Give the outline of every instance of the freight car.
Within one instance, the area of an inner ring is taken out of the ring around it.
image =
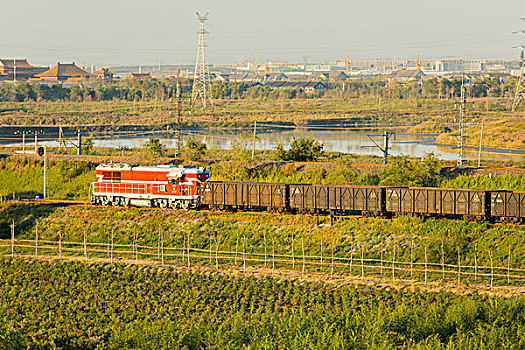
[[[434,216],[441,216],[462,217],[466,219],[487,220],[491,218],[491,193],[500,191],[494,191],[471,189],[428,188],[409,187],[411,188],[390,188],[386,190],[386,207],[388,212],[395,214],[404,214]]]
[[[327,185],[318,185],[290,184],[290,208],[293,212],[314,214],[334,212],[341,213],[359,213],[368,216],[380,216],[386,214],[384,198],[385,198],[385,188],[376,186]]]
[[[290,185],[280,183],[228,182],[203,182],[200,187],[199,192],[202,198],[202,204],[207,206],[213,210],[260,210],[274,212],[286,212],[289,208],[289,195]]]
[[[227,210],[251,210],[308,214],[324,214],[347,215],[357,214],[365,216],[390,217],[401,215],[460,218],[481,221],[523,222],[525,218],[525,193],[494,190],[438,188],[375,186],[329,185],[315,184],[287,184],[240,182],[206,182],[201,185],[202,204],[212,209]]]
[[[491,194],[491,213],[492,217],[499,221],[515,223],[520,223],[525,221],[525,192],[493,191]]]
[[[92,204],[123,206],[141,206],[180,209],[193,209],[208,208],[213,210],[242,211],[260,211],[307,214],[331,214],[338,215],[357,214],[365,216],[393,217],[399,215],[411,215],[460,218],[472,220],[522,223],[525,219],[525,193],[494,190],[381,186],[363,186],[251,182],[219,181],[209,181],[209,171],[203,168],[169,166],[137,167],[124,164],[101,164],[96,170],[97,181],[91,185],[91,200]]]

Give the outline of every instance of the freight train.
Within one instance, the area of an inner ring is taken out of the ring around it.
[[[181,167],[173,166],[137,167],[124,164],[102,164],[96,168],[96,182],[91,185],[91,200],[92,204],[123,206],[141,206],[180,209],[195,209],[208,208],[212,210],[243,211],[260,211],[307,214],[358,215],[368,216],[389,217],[400,215],[413,215],[461,218],[471,220],[521,223],[525,221],[525,193],[499,190],[461,189],[391,186],[367,186],[277,183],[221,181],[209,181],[209,171],[204,168]]]

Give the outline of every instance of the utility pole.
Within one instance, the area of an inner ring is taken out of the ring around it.
[[[58,148],[58,152],[60,155],[62,148],[62,142],[63,144],[62,136],[63,132],[61,124],[59,127],[59,137],[58,144],[59,144]]]
[[[389,149],[392,149],[389,145],[389,140],[393,135],[395,139],[395,133],[385,132],[382,134],[383,140],[383,144],[382,148],[378,143],[376,143],[369,134],[367,136],[374,144],[374,146],[361,146],[361,148],[376,148],[380,149],[383,153],[383,157],[384,159],[383,164],[388,164]]]
[[[47,146],[44,146],[44,175],[43,194],[43,198],[45,199],[47,196]]]
[[[199,31],[198,29],[199,38],[195,68],[191,99],[193,108],[198,98],[202,101],[202,108],[206,108],[207,103],[213,105],[211,87],[211,81],[208,62],[207,45],[205,36],[208,32],[204,28],[205,21],[207,20],[208,12],[203,16],[198,13],[196,13],[199,23]]]
[[[481,123],[480,141],[479,144],[478,161],[478,169],[481,165],[481,155],[482,145],[483,133],[483,129],[484,125],[482,121]]]
[[[180,157],[181,155],[182,139],[182,98],[181,87],[179,79],[180,75],[180,71],[178,71],[177,78],[176,88],[177,110],[177,117],[176,140],[176,157]]]
[[[31,133],[31,131],[27,131],[24,130],[20,131],[15,131],[14,134],[16,135],[21,134],[22,136],[22,153],[25,154],[26,152],[26,147],[25,149],[26,143],[26,135]]]
[[[254,160],[255,149],[256,133],[257,124],[257,120],[255,120],[254,125],[253,137],[252,142],[252,160]]]
[[[78,129],[77,134],[77,155],[81,155],[82,153],[82,140],[81,131],[82,130]]]
[[[464,122],[466,110],[466,94],[464,80],[464,73],[462,79],[460,103],[460,115],[458,125],[459,132],[458,139],[458,157],[457,164],[459,167],[463,166],[464,156],[464,132],[465,124]]]

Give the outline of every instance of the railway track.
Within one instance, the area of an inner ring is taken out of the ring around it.
[[[152,211],[171,212],[183,213],[192,212],[197,212],[213,214],[226,215],[237,213],[244,213],[254,215],[267,215],[285,217],[297,217],[295,216],[309,217],[317,220],[317,225],[327,223],[325,219],[329,219],[328,223],[332,225],[339,220],[352,219],[360,219],[369,218],[368,216],[356,214],[357,215],[335,215],[319,214],[297,213],[290,213],[286,212],[282,213],[263,211],[258,211],[250,210],[246,211],[238,210],[212,210],[205,208],[206,209],[193,210],[147,207],[136,207],[132,206],[131,209],[136,209]],[[40,205],[46,205],[59,207],[78,206],[108,209],[122,209],[125,207],[115,206],[94,205],[89,202],[80,201],[32,199],[10,201],[5,202]],[[486,223],[492,226],[503,226],[514,225],[521,226],[525,224],[516,224],[495,222],[497,223]],[[400,216],[395,216],[390,218],[382,217],[376,217],[376,219],[383,220],[391,220]],[[440,218],[433,218],[439,220],[451,220],[448,218],[442,217]]]

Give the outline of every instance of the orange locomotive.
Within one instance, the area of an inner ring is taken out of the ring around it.
[[[92,183],[90,191],[92,204],[124,206],[141,206],[167,208],[182,209],[199,208],[201,204],[201,197],[198,193],[200,183],[208,181],[210,172],[204,168],[181,167],[168,165],[148,166],[133,166],[125,164],[116,164],[112,163],[96,166],[96,182]]]

